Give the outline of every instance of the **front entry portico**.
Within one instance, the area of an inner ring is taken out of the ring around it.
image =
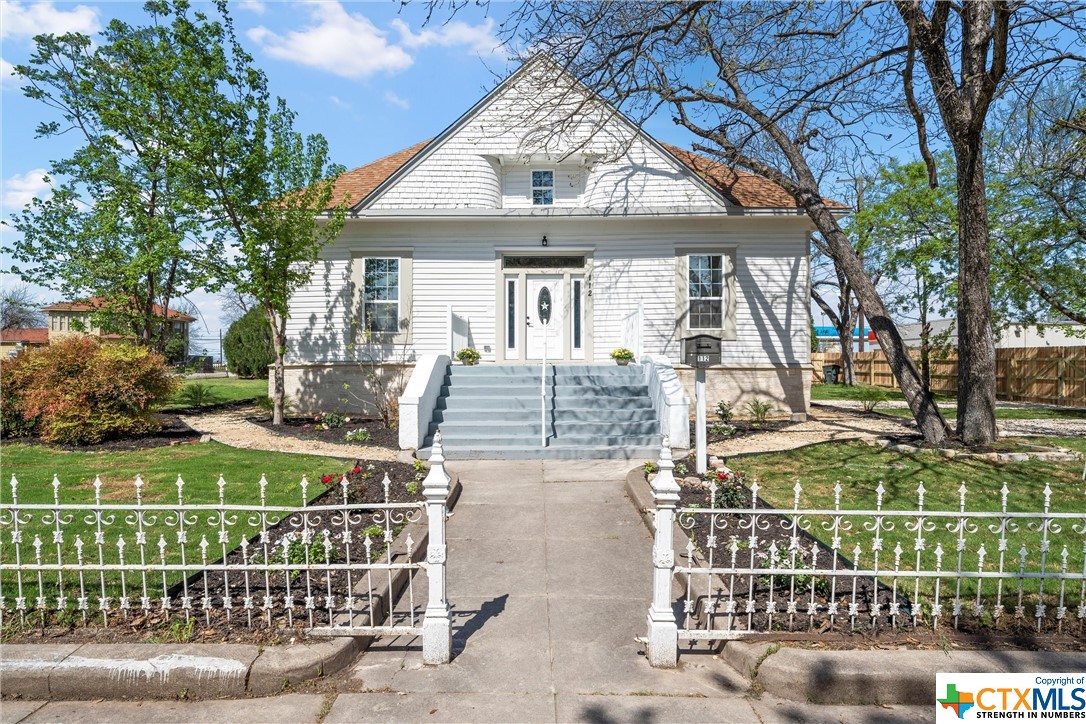
[[[537,362],[545,359],[556,362],[574,362],[592,358],[591,298],[588,286],[590,258],[585,254],[548,255],[517,253],[504,253],[498,258],[499,300],[496,324],[499,339],[504,342],[498,346],[497,362]],[[539,317],[537,298],[543,286],[549,289],[553,306],[549,323],[545,325]]]

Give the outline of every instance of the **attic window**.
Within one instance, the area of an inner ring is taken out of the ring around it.
[[[533,205],[553,205],[554,193],[554,172],[551,170],[534,170],[531,172],[532,182],[532,201]]]

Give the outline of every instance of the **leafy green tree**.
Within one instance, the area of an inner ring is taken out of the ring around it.
[[[1086,324],[1086,100],[1081,89],[1086,77],[1083,71],[1075,82],[1068,79],[1058,80],[1042,88],[1028,103],[1022,103],[1004,116],[1001,130],[989,136],[988,151],[991,168],[993,238],[992,251],[997,283],[994,292],[997,302],[1012,311],[1018,322],[1040,324],[1061,317]]]
[[[187,125],[187,106],[203,102],[206,89],[230,88],[232,93],[246,98],[249,80],[246,56],[238,55],[229,26],[190,11],[187,2],[145,4],[150,22],[138,27],[114,19],[96,41],[79,33],[37,36],[31,60],[15,69],[26,79],[25,94],[46,106],[54,118],[38,124],[37,137],[77,136],[83,144],[68,157],[51,163],[50,176],[56,180],[50,199],[36,199],[12,219],[13,226],[23,234],[13,245],[14,271],[24,279],[52,288],[71,298],[100,297],[108,300],[95,317],[161,350],[169,340],[169,322],[154,311],[156,303],[167,309],[173,299],[212,283],[211,261],[222,255],[221,242],[206,229],[207,196],[191,166],[199,161],[191,142],[208,129]]]
[[[870,188],[868,204],[855,215],[855,223],[865,228],[865,260],[878,267],[884,284],[883,298],[899,319],[915,316],[920,325],[920,369],[923,388],[930,391],[933,338],[930,319],[952,313],[956,290],[957,212],[952,161],[946,154],[938,156],[939,185],[933,188],[929,182],[928,167],[921,161],[906,163],[892,162],[881,169]]]
[[[275,352],[272,342],[271,333],[264,310],[255,306],[231,325],[223,339],[223,347],[229,371],[243,378],[267,378],[268,368],[275,360]]]

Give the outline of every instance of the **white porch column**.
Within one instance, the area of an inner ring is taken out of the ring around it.
[[[450,477],[445,470],[440,431],[436,431],[433,441],[429,472],[423,483],[423,493],[426,503],[429,535],[427,551],[428,601],[423,622],[423,659],[425,664],[435,664],[448,663],[451,658],[451,615],[447,599],[446,564],[447,557],[446,536],[447,502],[450,490]]]
[[[672,605],[672,583],[675,558],[673,544],[673,525],[680,489],[674,478],[669,436],[664,436],[659,463],[659,470],[651,484],[655,505],[655,537],[653,549],[653,561],[654,571],[652,604],[648,613],[647,657],[651,666],[663,668],[673,668],[677,666],[677,624]]]

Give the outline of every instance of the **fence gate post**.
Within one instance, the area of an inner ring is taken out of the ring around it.
[[[650,665],[662,668],[673,668],[677,666],[678,630],[672,604],[672,583],[675,558],[673,544],[673,524],[680,489],[674,478],[669,436],[664,436],[658,467],[658,472],[651,484],[655,505],[655,539],[653,549],[653,599],[648,614],[647,654]]]
[[[445,472],[440,432],[435,432],[429,461],[431,467],[423,483],[423,494],[425,498],[429,533],[427,551],[428,601],[423,622],[423,660],[425,664],[435,664],[448,663],[451,658],[451,621],[450,610],[446,596],[446,562],[447,558],[446,535],[447,501],[450,490],[450,476]]]

